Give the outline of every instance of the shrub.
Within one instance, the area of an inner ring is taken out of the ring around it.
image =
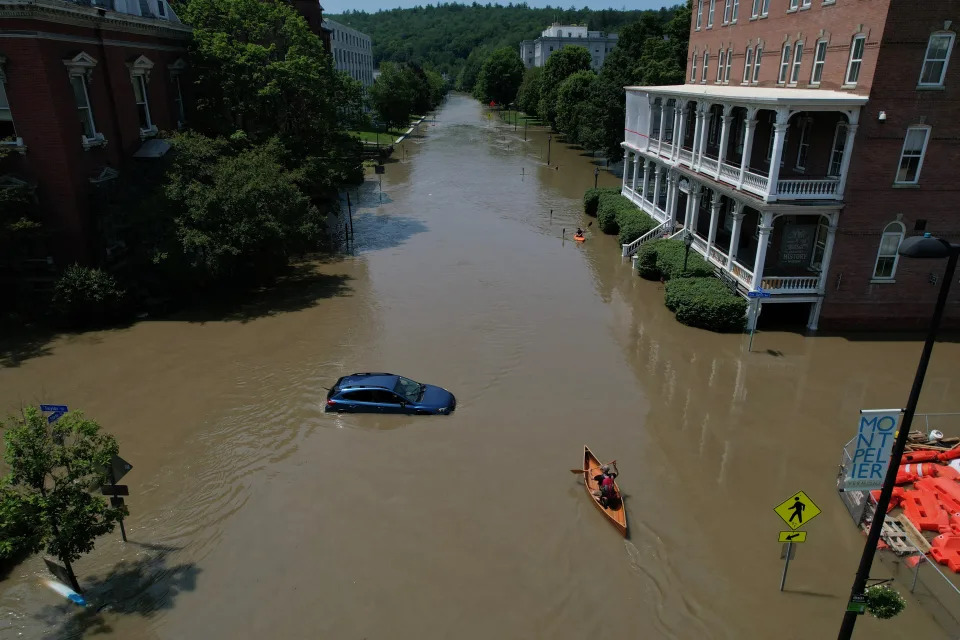
[[[670,310],[675,312],[677,320],[685,325],[721,332],[732,332],[743,331],[747,304],[743,298],[729,291],[725,284],[712,276],[703,277],[676,278],[666,283],[665,304]]]
[[[892,618],[902,612],[906,605],[904,598],[894,589],[888,585],[880,584],[866,589],[865,593],[867,600],[867,608],[871,615],[880,619],[887,619]]]
[[[619,234],[619,242],[622,244],[627,244],[632,242],[656,227],[657,223],[648,215],[637,208],[631,203],[632,211],[623,211],[618,218]]]
[[[67,268],[55,284],[52,300],[52,309],[60,322],[72,328],[97,326],[117,321],[122,315],[125,292],[119,289],[113,276],[101,270],[84,267],[75,264]]]
[[[645,243],[639,250],[637,260],[637,267],[639,275],[644,278],[650,280],[659,280],[662,275],[657,266],[657,241]]]
[[[714,267],[700,256],[697,252],[691,249],[688,257],[686,256],[686,248],[683,242],[677,239],[664,239],[655,241],[651,244],[655,245],[657,254],[656,264],[661,276],[667,280],[684,277],[707,277],[713,275]],[[686,269],[684,269],[685,256],[686,258]]]
[[[592,217],[597,217],[597,211],[600,195],[606,193],[619,194],[621,189],[614,187],[587,188],[583,198],[584,212]]]
[[[607,234],[615,234],[619,232],[619,228],[617,220],[617,213],[621,205],[621,200],[630,202],[618,193],[605,192],[600,194],[598,201],[597,213],[598,225],[603,232]]]

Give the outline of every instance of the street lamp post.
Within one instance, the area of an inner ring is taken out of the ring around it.
[[[548,148],[547,165],[550,166],[551,151],[552,135],[548,135]]]
[[[596,189],[598,184],[599,167],[595,167],[594,172],[594,176],[595,180],[594,189]]]
[[[688,228],[684,234],[683,240],[685,247],[685,253],[683,269],[683,273],[686,274],[687,268],[687,264],[690,250],[693,243],[693,235]]]
[[[851,599],[864,593],[872,564],[881,535],[882,527],[894,487],[901,460],[912,424],[926,372],[960,254],[960,246],[932,236],[927,233],[922,236],[911,237],[903,241],[897,252],[902,256],[921,259],[937,259],[948,258],[943,280],[910,394],[890,457],[889,465],[876,506],[875,513],[851,592]],[[859,613],[848,610],[844,616],[837,640],[850,640]]]

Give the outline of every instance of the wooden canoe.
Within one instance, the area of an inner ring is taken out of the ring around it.
[[[626,513],[623,504],[619,487],[615,481],[615,487],[618,498],[617,504],[606,508],[601,505],[599,498],[592,493],[600,488],[593,477],[600,474],[600,468],[602,464],[585,444],[584,449],[583,472],[584,485],[589,496],[596,506],[620,532],[625,537],[627,532],[627,526]]]

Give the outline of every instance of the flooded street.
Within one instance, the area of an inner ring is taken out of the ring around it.
[[[7,415],[25,403],[64,403],[94,418],[119,439],[121,456],[132,463],[126,545],[113,533],[74,566],[95,607],[79,614],[40,582],[47,575],[41,558],[29,559],[0,584],[0,637],[235,638],[582,638],[599,630],[613,637],[670,639],[835,638],[864,540],[834,492],[841,446],[854,435],[858,409],[899,406],[906,401],[921,345],[907,338],[819,337],[760,331],[749,354],[746,336],[714,334],[681,326],[665,308],[660,284],[642,280],[620,261],[617,239],[592,231],[582,247],[567,239],[582,219],[582,194],[594,182],[591,158],[554,140],[547,168],[545,132],[514,132],[466,96],[453,95],[386,168],[381,195],[375,180],[360,187],[352,255],[301,270],[294,281],[239,308],[142,321],[132,327],[61,338],[8,360],[0,372],[0,410]],[[457,411],[448,417],[324,414],[325,386],[354,371],[390,371],[448,388],[457,395]],[[626,541],[597,512],[576,475],[585,443],[602,459],[617,459],[631,529]],[[777,591],[782,567],[775,506],[802,488],[823,510],[791,564],[785,593]],[[956,411],[960,344],[937,344],[919,410]],[[861,617],[858,638],[949,637],[901,585],[909,608],[893,622]],[[601,171],[600,184],[619,185],[619,178]],[[890,575],[878,561],[873,576]]]

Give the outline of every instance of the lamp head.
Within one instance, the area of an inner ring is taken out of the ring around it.
[[[900,255],[907,257],[923,259],[940,259],[948,257],[954,251],[960,249],[960,247],[955,249],[948,241],[934,237],[929,232],[921,236],[916,236],[907,238],[901,242],[898,251]]]

